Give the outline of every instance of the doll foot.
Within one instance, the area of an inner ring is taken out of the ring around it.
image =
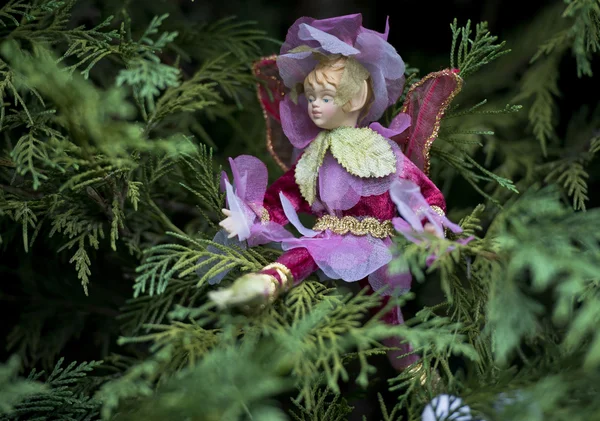
[[[275,297],[278,287],[278,283],[277,279],[270,275],[264,274],[251,273],[238,278],[231,287],[209,292],[208,296],[219,308],[223,309],[229,307],[239,307],[247,309],[263,306],[269,302]]]

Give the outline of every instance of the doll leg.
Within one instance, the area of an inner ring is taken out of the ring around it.
[[[391,365],[397,370],[401,371],[418,361],[420,358],[417,354],[413,354],[400,358],[400,356],[410,353],[412,350],[412,346],[399,337],[395,336],[383,340],[384,345],[391,347],[398,348],[398,350],[386,352]],[[399,306],[395,306],[383,316],[383,321],[391,325],[396,325],[404,323],[404,319]],[[367,287],[370,294],[374,293],[366,278],[360,281],[359,281],[362,288]],[[390,296],[385,296],[380,308],[373,308],[373,314],[378,311],[388,303]]]

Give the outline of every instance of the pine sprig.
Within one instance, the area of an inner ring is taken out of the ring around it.
[[[293,420],[298,421],[326,420],[337,421],[345,421],[347,415],[351,414],[354,408],[349,406],[346,400],[339,394],[333,394],[328,390],[318,386],[313,387],[314,396],[311,401],[315,403],[309,410],[303,406],[296,400],[291,400],[296,407],[296,411],[290,413]]]
[[[577,63],[577,71],[578,77],[587,76],[592,76],[592,70],[591,66],[592,54],[600,51],[600,5],[594,0],[567,0],[567,5],[562,15],[562,17],[567,19],[571,25],[566,29],[562,30],[545,43],[541,45],[539,49],[532,59],[532,62],[540,58],[541,56],[549,54],[556,50],[562,50],[570,46]]]
[[[454,148],[451,152],[436,145],[432,146],[432,154],[438,157],[459,173],[476,191],[488,200],[499,206],[498,200],[493,197],[488,193],[483,190],[479,183],[483,182],[488,183],[496,183],[500,186],[512,192],[518,192],[512,181],[504,177],[502,177],[486,169],[471,157],[468,152],[459,147],[455,143]]]
[[[451,110],[444,114],[444,121],[454,118],[459,117],[473,115],[491,115],[506,114],[510,114],[518,112],[522,109],[522,105],[515,105],[507,104],[503,109],[489,110],[480,110],[480,108],[488,102],[485,98],[484,100],[469,108],[462,110]]]
[[[48,237],[52,237],[55,233],[59,233],[70,239],[56,251],[59,252],[77,246],[77,250],[68,263],[75,263],[75,268],[84,290],[87,296],[89,280],[91,261],[86,249],[86,241],[88,246],[98,249],[100,240],[105,237],[103,223],[95,220],[90,220],[83,209],[72,208],[66,210],[62,213],[58,213],[53,219],[51,223],[52,227]]]
[[[220,215],[222,207],[225,202],[225,194],[220,191],[220,179],[219,170],[222,168],[213,168],[213,150],[204,145],[200,145],[195,154],[184,154],[182,157],[182,163],[194,174],[194,178],[189,182],[189,186],[182,183],[182,186],[196,197],[200,203],[204,204],[210,211]]]
[[[35,201],[23,201],[17,200],[9,196],[0,195],[0,215],[5,214],[17,223],[21,223],[22,230],[21,228],[24,251],[28,252],[34,238],[29,239],[29,229],[35,229],[38,225],[38,217],[34,211],[40,209],[40,204]]]
[[[99,414],[99,403],[85,394],[81,389],[87,381],[87,375],[102,363],[94,361],[78,364],[74,361],[66,367],[61,367],[64,359],[60,359],[44,383],[46,390],[40,393],[31,396],[21,403],[6,417],[0,418],[4,421],[15,421],[36,420],[43,421],[58,420],[65,421],[69,420],[86,421],[94,419]],[[28,377],[29,381],[39,380],[45,372],[38,373],[33,370]]]
[[[223,106],[223,99],[221,93],[235,100],[236,104],[241,107],[240,94],[254,85],[255,81],[243,62],[234,63],[230,59],[230,53],[225,53],[204,62],[191,78],[165,91],[164,95],[158,100],[156,108],[152,114],[148,124],[150,128],[168,116],[176,113],[200,111],[206,108],[214,110],[216,106]]]
[[[537,63],[528,69],[522,78],[521,91],[514,100],[519,102],[531,99],[532,101],[528,115],[532,127],[533,133],[540,143],[543,154],[546,155],[547,151],[548,142],[556,138],[555,131],[557,106],[554,101],[554,97],[560,96],[560,92],[558,86],[558,67],[560,56],[560,52],[554,52],[543,60]]]
[[[491,35],[487,28],[487,23],[483,22],[476,25],[475,34],[475,39],[470,38],[472,31],[470,27],[471,23],[469,19],[464,27],[459,28],[456,18],[450,26],[452,31],[452,41],[450,61],[451,68],[458,68],[462,77],[465,78],[469,75],[475,72],[483,66],[503,55],[507,54],[511,50],[503,50],[505,42],[495,44],[498,38]]]
[[[203,287],[191,289],[190,283],[185,280],[176,279],[171,279],[165,290],[162,294],[153,296],[145,295],[132,299],[127,302],[118,318],[122,322],[122,327],[127,334],[132,335],[136,334],[141,330],[147,330],[145,326],[162,324],[174,306],[191,306],[195,305],[199,298],[205,291]]]
[[[265,41],[278,42],[267,37],[265,31],[254,28],[255,22],[249,21],[238,21],[234,15],[211,23],[200,23],[193,30],[186,34],[183,34],[183,42],[192,42],[200,54],[206,57],[212,57],[219,56],[226,51],[231,52],[232,56],[237,58],[242,62],[250,62],[256,58],[262,53],[258,43]]]
[[[326,299],[326,295],[332,292],[332,289],[328,288],[321,283],[312,281],[305,281],[296,287],[287,294],[285,298],[285,307],[288,312],[292,320],[300,320],[304,319],[315,305]]]
[[[582,108],[581,112],[572,117],[567,128],[565,147],[571,150],[569,155],[565,158],[545,163],[539,166],[538,170],[539,174],[545,174],[544,183],[558,183],[573,200],[573,209],[578,210],[585,210],[588,190],[587,181],[589,174],[585,169],[594,158],[598,150],[594,134],[597,127],[595,123],[599,115],[598,110],[590,115]]]
[[[464,237],[476,236],[477,233],[482,231],[481,222],[481,218],[486,206],[482,204],[478,204],[469,215],[460,220],[459,225],[463,231],[460,235]]]
[[[497,361],[506,362],[523,337],[532,337],[539,332],[540,322],[538,318],[544,307],[529,294],[551,290],[556,291],[557,298],[553,311],[554,319],[562,323],[567,323],[572,314],[581,311],[573,308],[574,300],[588,289],[589,281],[596,276],[600,253],[599,234],[588,228],[600,222],[600,213],[591,210],[575,213],[561,204],[555,188],[530,191],[497,217],[488,233],[496,236],[497,247],[502,251],[502,260],[495,263],[495,270],[490,272],[492,293],[488,305],[488,331],[492,336],[496,348],[495,353]],[[520,302],[519,311],[507,318],[505,310],[509,302]],[[525,279],[523,273],[529,273]]]
[[[248,251],[229,248],[218,243],[203,239],[194,239],[188,236],[172,233],[167,233],[180,240],[187,245],[173,244],[166,244],[155,246],[146,250],[144,261],[136,270],[140,274],[136,279],[134,287],[134,297],[146,292],[146,287],[150,296],[163,293],[171,279],[176,276],[181,279],[194,275],[197,270],[204,268],[208,268],[200,279],[194,282],[198,286],[222,272],[237,269],[243,271],[257,271],[267,264],[266,260],[260,259],[260,255]],[[215,248],[218,252],[211,252],[207,247]]]
[[[180,402],[179,416],[185,417],[194,416],[200,420],[221,419],[238,419],[241,415],[259,416],[272,407],[266,400],[276,394],[291,387],[292,381],[281,376],[281,371],[285,366],[285,357],[277,348],[278,344],[268,341],[259,345],[257,336],[247,334],[242,342],[236,346],[216,346],[195,365],[181,370],[178,375],[167,379],[154,391],[151,384],[161,373],[160,368],[172,358],[174,347],[170,346],[161,349],[154,354],[151,360],[131,368],[123,377],[103,386],[97,397],[103,401],[103,419],[108,419],[118,408],[119,420],[134,420],[142,417],[149,420],[160,420],[173,416],[172,403],[174,399]],[[129,407],[126,403],[128,398],[137,398],[135,407]],[[228,330],[224,335],[228,338],[235,338],[235,331]],[[230,398],[236,396],[235,401]],[[269,352],[268,356],[263,353]]]
[[[10,415],[16,405],[27,399],[32,395],[37,395],[48,391],[47,386],[34,380],[18,378],[18,373],[21,365],[18,357],[13,355],[5,364],[0,364],[0,419],[7,415]]]
[[[153,112],[155,108],[155,97],[159,95],[161,90],[179,85],[179,69],[169,65],[163,64],[157,54],[178,36],[178,32],[164,32],[155,40],[151,37],[157,34],[161,25],[168,16],[168,14],[154,17],[138,41],[136,55],[129,60],[127,68],[120,71],[116,79],[116,86],[127,84],[133,88],[137,98],[142,102],[144,112]]]
[[[40,140],[36,137],[36,132],[33,130],[20,138],[15,147],[10,154],[16,166],[16,171],[21,175],[31,174],[33,181],[33,187],[36,191],[40,186],[42,180],[47,180],[48,177],[37,169],[35,165],[34,160],[51,167],[55,165],[47,153],[45,143]]]
[[[49,13],[54,12],[62,6],[62,2],[52,0],[40,2],[37,4],[32,5],[24,0],[9,0],[7,4],[0,9],[0,24],[4,27],[9,27],[11,24],[17,27],[21,26],[22,24],[38,20],[44,16],[44,12]]]
[[[564,160],[566,161],[554,166],[551,172],[549,172],[545,179],[546,182],[551,182],[555,180],[558,183],[563,185],[567,192],[567,194],[573,198],[573,208],[576,210],[586,210],[585,202],[589,199],[587,195],[587,185],[586,181],[589,175],[584,169],[582,163],[575,160]]]
[[[66,36],[69,42],[68,48],[60,58],[59,62],[73,57],[78,60],[74,63],[65,68],[71,73],[85,65],[84,69],[79,72],[88,80],[92,68],[101,60],[108,56],[119,52],[118,48],[113,45],[113,41],[119,37],[119,32],[115,29],[108,32],[101,31],[110,26],[113,20],[114,16],[108,16],[104,21],[92,28],[86,30],[84,26],[78,27],[67,32]]]

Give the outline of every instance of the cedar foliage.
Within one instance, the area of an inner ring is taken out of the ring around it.
[[[439,392],[460,396],[479,418],[490,420],[594,420],[600,411],[595,389],[600,379],[600,279],[600,214],[594,203],[595,166],[600,148],[600,108],[560,109],[560,80],[592,78],[592,64],[600,49],[600,6],[596,0],[574,0],[550,4],[514,36],[537,40],[531,44],[497,40],[484,23],[452,22],[448,34],[448,66],[459,67],[466,86],[446,115],[432,151],[432,177],[450,200],[450,217],[465,229],[461,236],[418,244],[396,241],[402,252],[394,267],[410,267],[415,279],[414,291],[398,299],[411,316],[403,326],[388,327],[373,311],[380,299],[340,284],[323,284],[313,276],[260,313],[218,312],[207,300],[208,278],[227,271],[223,285],[276,259],[279,251],[266,247],[243,249],[213,243],[224,199],[218,181],[227,156],[248,153],[265,159],[274,178],[278,172],[263,146],[264,129],[249,67],[276,42],[251,22],[230,18],[193,25],[158,12],[146,22],[136,9],[108,4],[114,12],[91,24],[76,26],[77,0],[11,0],[0,8],[0,248],[0,300],[12,313],[5,324],[7,359],[0,367],[0,420],[346,420],[353,415],[358,393],[376,393],[377,414],[368,419],[420,421],[424,406]],[[423,383],[405,373],[392,375],[380,340],[393,334],[404,336],[423,357],[424,365],[441,373],[443,384]],[[408,67],[408,86],[428,71]],[[400,107],[395,107],[382,119],[384,124]],[[427,268],[431,253],[440,257]],[[474,236],[467,245],[458,240]]]

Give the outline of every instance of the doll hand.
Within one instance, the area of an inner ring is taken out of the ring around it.
[[[265,274],[250,273],[237,279],[231,287],[214,291],[208,293],[209,298],[220,308],[236,306],[243,306],[249,308],[266,304],[270,298],[275,297],[278,281],[273,276]]]
[[[236,222],[232,215],[231,211],[227,209],[222,209],[223,214],[227,217],[218,224],[229,234],[227,238],[232,238],[238,235],[238,231]]]
[[[439,238],[444,238],[444,236],[443,235],[439,235],[435,227],[432,223],[428,222],[423,226],[424,231],[427,233],[432,234],[438,237]]]

